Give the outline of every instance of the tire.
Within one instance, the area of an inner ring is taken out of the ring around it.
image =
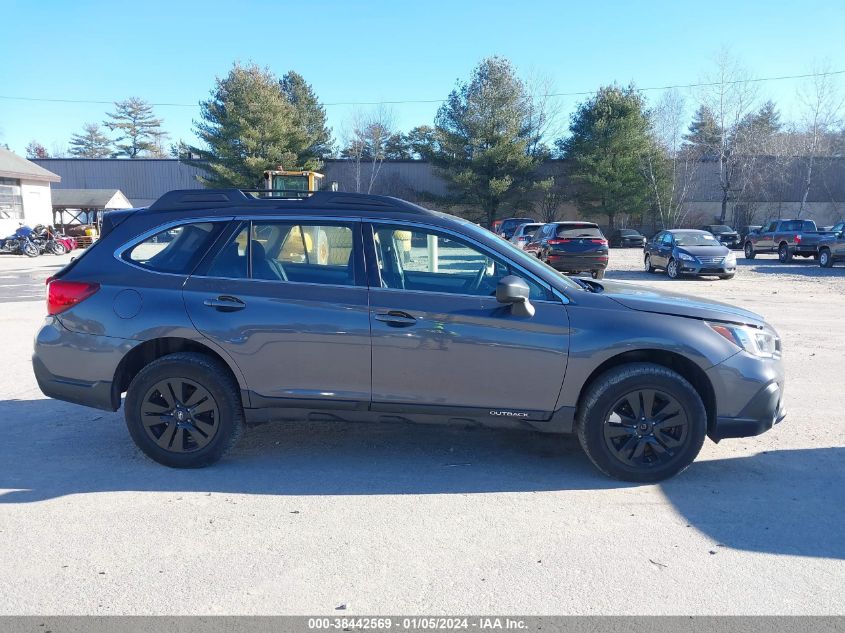
[[[823,248],[820,252],[818,258],[819,266],[823,268],[829,268],[833,267],[834,261],[831,251],[827,248]]]
[[[781,263],[787,263],[791,262],[793,256],[788,247],[787,243],[781,243],[778,249],[778,258]]]
[[[666,367],[648,363],[632,363],[613,368],[598,377],[589,387],[579,403],[576,428],[579,441],[586,455],[599,470],[608,476],[627,481],[642,483],[657,482],[673,476],[687,468],[700,452],[707,431],[707,415],[700,396],[686,379]],[[678,411],[676,415],[663,419],[670,411]]]
[[[734,278],[735,274],[722,274],[724,275],[719,275],[719,279],[724,280],[728,280]]]
[[[594,279],[600,280],[604,278],[605,270],[603,269],[598,269],[596,270],[592,270],[591,273],[591,277]]]
[[[651,265],[651,261],[650,254],[646,254],[644,260],[644,268],[645,272],[650,273],[654,273],[656,269]]]
[[[746,260],[747,259],[753,260],[756,256],[753,246],[751,242],[746,242],[743,249]]]
[[[61,243],[53,240],[47,243],[47,251],[54,255],[64,255],[67,251],[64,245]]]
[[[226,366],[207,355],[195,353],[176,353],[161,357],[144,367],[134,378],[128,388],[125,403],[125,419],[131,437],[144,453],[158,463],[175,468],[201,468],[216,462],[237,443],[243,431],[244,416],[238,384]],[[167,420],[145,426],[143,421],[168,410],[177,412]],[[189,409],[185,406],[171,408],[174,403],[187,405],[199,397],[199,402]],[[173,394],[165,396],[166,390],[158,387],[166,384],[172,388]],[[180,412],[185,418],[180,422],[175,418]]]
[[[37,245],[31,242],[28,242],[23,245],[22,250],[23,254],[29,257],[36,257],[40,255],[40,250]]]
[[[669,278],[674,280],[680,278],[679,266],[678,262],[673,258],[669,260],[666,269],[667,275]]]

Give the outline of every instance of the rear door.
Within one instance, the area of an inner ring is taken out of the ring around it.
[[[410,412],[472,417],[516,414],[527,419],[548,420],[555,406],[565,373],[569,342],[569,323],[565,305],[537,280],[485,247],[441,229],[419,225],[375,223],[364,234],[367,245],[371,287],[370,312],[372,333],[373,409],[379,411]],[[498,280],[509,274],[518,274],[529,282],[535,313],[530,319],[517,317],[494,297]],[[399,256],[399,237],[410,230],[411,252],[407,260]]]
[[[364,275],[360,222],[353,219],[340,221],[313,219],[242,219],[221,242],[222,246],[187,280],[182,294],[195,328],[228,353],[241,370],[250,391],[251,406],[294,406],[351,409],[368,407],[370,396],[370,341],[367,286]]]

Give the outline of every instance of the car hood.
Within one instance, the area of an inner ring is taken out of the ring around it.
[[[702,319],[760,326],[764,324],[764,318],[753,312],[724,303],[667,291],[658,291],[638,285],[603,280],[599,283],[604,287],[602,295],[627,308],[639,311]]]

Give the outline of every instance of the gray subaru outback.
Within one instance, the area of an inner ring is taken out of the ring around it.
[[[235,190],[173,191],[146,208],[106,213],[101,239],[48,281],[47,318],[36,337],[33,367],[40,387],[47,396],[114,412],[123,403],[128,431],[142,452],[170,467],[202,467],[217,461],[235,444],[245,424],[288,419],[478,424],[553,433],[576,433],[587,455],[603,473],[629,481],[659,481],[684,469],[697,457],[706,435],[715,440],[760,434],[784,418],[781,341],[759,315],[727,305],[608,281],[569,279],[489,232],[466,221],[390,197],[324,192],[291,198]]]

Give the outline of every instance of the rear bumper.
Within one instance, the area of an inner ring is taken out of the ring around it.
[[[547,258],[548,264],[557,270],[579,272],[605,269],[608,264],[608,253],[597,254],[593,253],[580,255],[582,254],[558,253],[553,252],[548,254]]]
[[[40,390],[48,397],[94,408],[110,411],[118,410],[112,400],[112,381],[100,381],[90,382],[58,377],[49,371],[44,364],[37,356],[33,355],[33,369]]]
[[[818,251],[818,243],[814,244],[801,244],[793,245],[789,246],[789,250],[791,254],[795,255],[804,256],[815,256]]]
[[[34,374],[40,389],[46,396],[94,408],[113,411],[120,406],[120,394],[111,386],[118,365],[127,352],[136,345],[136,341],[70,331],[63,326],[56,317],[48,317],[36,336],[32,361]]]

